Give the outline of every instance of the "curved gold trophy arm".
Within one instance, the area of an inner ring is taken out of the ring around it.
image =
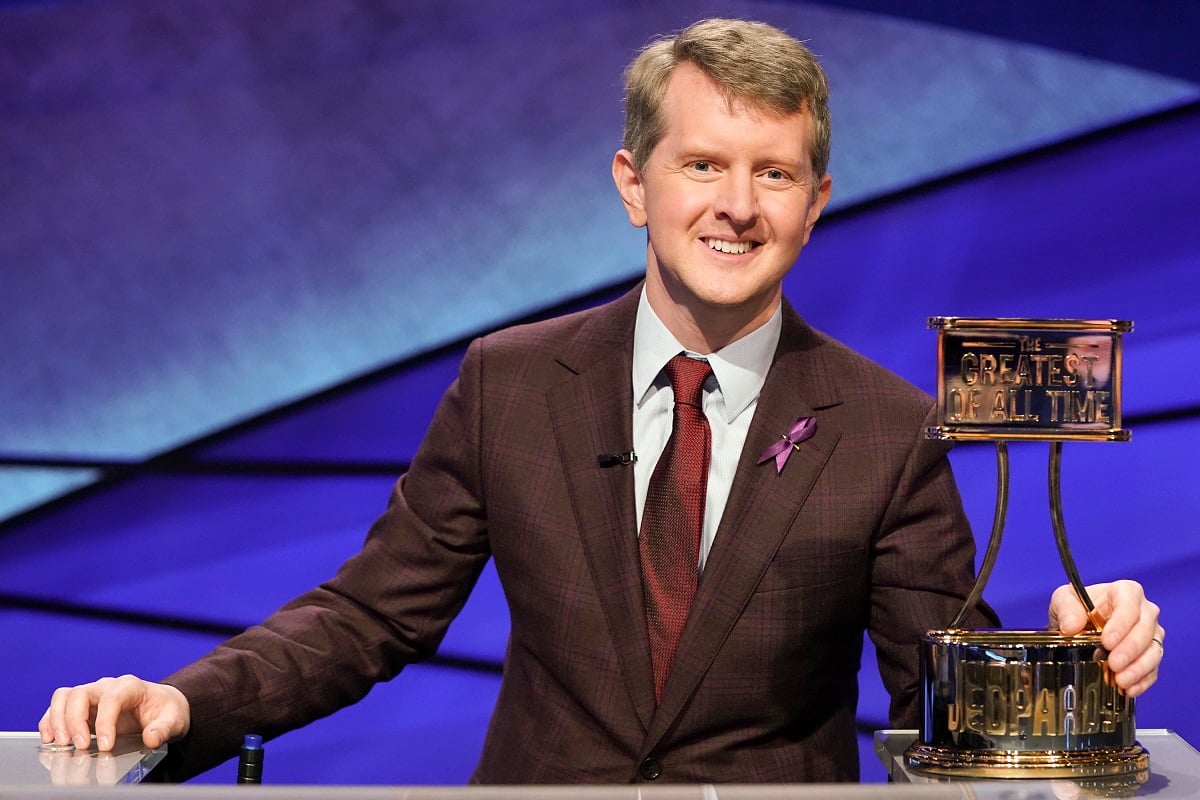
[[[1061,492],[1061,467],[1062,441],[1052,441],[1051,446],[1049,464],[1049,490],[1050,510],[1055,540],[1061,561],[1069,581],[1086,611],[1093,627],[1098,633],[1103,627],[1103,620],[1089,596],[1077,570],[1067,541],[1062,509]]]
[[[1007,442],[999,439],[996,443],[997,459],[997,496],[992,529],[984,558],[980,566],[975,583],[959,612],[949,626],[951,630],[961,629],[966,618],[979,602],[998,555],[1007,514],[1009,479],[1009,463]]]

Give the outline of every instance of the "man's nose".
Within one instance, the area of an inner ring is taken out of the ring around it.
[[[726,219],[736,226],[743,227],[753,225],[757,219],[759,213],[756,187],[752,175],[741,175],[729,174],[722,180],[713,210],[719,218]]]

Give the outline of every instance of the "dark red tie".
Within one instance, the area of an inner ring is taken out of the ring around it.
[[[680,635],[686,621],[697,587],[700,538],[703,521],[711,444],[710,428],[703,411],[703,384],[711,373],[710,364],[679,354],[665,366],[674,392],[673,429],[651,478],[644,507],[639,546],[656,696],[660,700],[665,681],[674,661]]]

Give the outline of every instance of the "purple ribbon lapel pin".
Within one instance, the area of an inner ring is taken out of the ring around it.
[[[761,464],[774,458],[777,474],[781,473],[791,454],[795,450],[799,450],[799,444],[815,435],[817,425],[815,417],[805,417],[801,416],[792,426],[789,431],[781,436],[779,441],[774,442],[764,450],[757,463]]]

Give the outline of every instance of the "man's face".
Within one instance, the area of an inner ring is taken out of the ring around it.
[[[781,282],[805,244],[830,194],[829,176],[813,177],[809,160],[810,122],[806,112],[784,115],[728,100],[718,85],[692,64],[679,65],[669,81],[664,106],[666,130],[641,171],[635,169],[628,151],[618,152],[612,169],[632,224],[648,231],[647,290],[652,307],[686,347],[694,348],[697,337],[714,350],[762,324],[773,312],[781,292]]]

